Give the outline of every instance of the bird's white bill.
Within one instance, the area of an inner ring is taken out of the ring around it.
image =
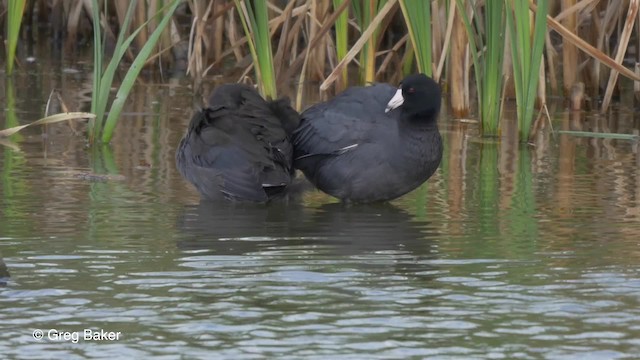
[[[404,100],[402,93],[402,89],[398,89],[394,96],[391,99],[388,103],[386,107],[385,112],[386,113],[393,109],[397,108],[403,104]]]

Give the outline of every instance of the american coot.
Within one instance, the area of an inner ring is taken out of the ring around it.
[[[283,195],[293,179],[294,171],[292,164],[293,150],[290,140],[291,133],[299,124],[299,115],[289,104],[287,99],[267,101],[252,87],[242,84],[226,84],[216,88],[208,100],[208,106],[195,114],[191,120],[187,132],[179,145],[176,155],[177,167],[182,175],[196,187],[203,199],[215,200],[224,198],[234,200],[256,202],[265,202]]]
[[[302,171],[309,180],[321,190],[346,202],[370,202],[392,200],[416,188],[428,179],[438,167],[442,157],[442,142],[437,126],[437,118],[440,109],[441,95],[439,86],[435,81],[423,74],[416,74],[405,77],[399,89],[387,84],[377,84],[367,87],[355,87],[348,89],[328,102],[317,104],[303,112],[300,125],[293,134],[294,154],[294,166]]]

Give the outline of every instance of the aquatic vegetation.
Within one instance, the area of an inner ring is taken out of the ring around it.
[[[505,8],[503,1],[491,1],[486,3],[484,11],[484,17],[480,18],[482,13],[477,10],[473,11],[473,17],[476,27],[472,26],[472,22],[468,17],[464,3],[460,0],[456,0],[459,11],[467,32],[468,40],[472,51],[470,51],[474,69],[480,117],[481,128],[484,135],[495,136],[499,134],[499,127],[503,82],[503,67],[505,40]],[[485,29],[484,37],[480,29]]]
[[[266,0],[260,0],[256,1],[248,0],[234,0],[239,14],[253,60],[253,64],[256,74],[257,82],[261,90],[262,95],[270,99],[275,99],[277,96],[275,73],[273,63],[273,55],[270,34],[270,30]]]
[[[605,111],[617,90],[617,74],[639,82],[640,76],[621,62],[629,44],[637,43],[638,29],[634,24],[639,5],[636,0],[628,2],[628,10],[592,0],[567,0],[556,6],[547,0],[526,1],[434,0],[351,0],[283,1],[267,0],[169,1],[101,2],[93,0],[91,10],[95,66],[92,110],[97,116],[89,125],[90,142],[109,142],[126,97],[142,67],[151,64],[150,59],[169,59],[156,62],[160,71],[181,54],[188,58],[187,74],[192,77],[195,92],[216,73],[229,75],[240,81],[252,72],[263,95],[275,99],[278,89],[297,88],[297,103],[300,108],[303,85],[319,83],[320,93],[337,91],[355,83],[364,84],[377,81],[399,82],[404,75],[418,71],[431,75],[443,85],[445,98],[459,118],[471,116],[479,119],[481,132],[489,137],[499,135],[504,101],[516,98],[520,140],[525,141],[531,136],[532,124],[544,100],[547,83],[554,95],[559,87],[558,78],[564,79],[565,85],[584,83],[585,97],[599,97],[600,89],[606,89],[600,110]],[[25,1],[11,0],[3,13],[7,21],[7,70],[11,72],[20,23]],[[70,0],[67,41],[76,44],[85,5],[81,0]],[[110,92],[118,66],[125,61],[132,62],[109,108]],[[109,61],[104,63],[106,43],[117,45]],[[33,22],[28,8],[22,22]],[[188,39],[189,49],[175,45]],[[181,3],[180,16],[172,16]],[[59,4],[39,4],[58,9]],[[564,68],[562,76],[556,74],[558,68]],[[475,92],[476,103],[469,99]]]
[[[7,26],[6,51],[6,67],[8,75],[12,73],[15,61],[15,56],[18,39],[24,11],[26,3],[26,0],[8,0],[8,8],[6,16]]]
[[[432,76],[432,62],[431,49],[432,45],[431,40],[432,35],[431,30],[431,7],[420,0],[399,0],[399,2],[407,27],[415,55],[417,68],[419,72]]]
[[[105,114],[110,92],[116,72],[120,63],[135,37],[146,25],[149,20],[136,29],[132,34],[125,38],[126,31],[120,31],[117,40],[114,53],[105,69],[103,71],[102,58],[104,54],[98,0],[93,0],[92,4],[94,32],[94,79],[91,112],[96,115],[95,119],[90,120],[88,130],[89,139],[91,143],[99,142],[106,143],[110,141],[127,97],[144,65],[152,54],[161,34],[171,19],[181,0],[174,0],[158,11],[157,15],[162,15],[162,18],[129,67],[118,89],[106,119]],[[129,29],[136,1],[131,1],[124,18],[123,29]]]
[[[379,36],[382,29],[377,25],[367,37],[367,39],[364,43],[359,57],[360,79],[361,83],[369,83],[375,81],[376,52]],[[361,33],[364,33],[365,29],[369,28],[373,20],[387,1],[388,0],[367,0],[363,1],[352,1],[352,5],[355,21],[359,26]]]
[[[548,10],[548,0],[539,0],[534,22],[531,23],[529,6],[527,2],[504,0],[507,7],[507,26],[511,48],[512,63],[517,105],[517,112],[519,135],[521,141],[528,141],[533,121],[535,103],[538,92],[538,83],[540,79],[540,67],[542,63],[546,31],[546,18]]]
[[[336,59],[338,62],[345,58],[345,57],[348,52],[348,12],[342,11],[335,22],[335,39]],[[345,66],[340,73],[339,84],[340,88],[345,88],[348,81],[348,70]],[[333,0],[333,7],[335,12],[345,2],[350,0]]]

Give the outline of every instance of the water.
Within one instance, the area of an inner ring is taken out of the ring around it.
[[[194,103],[185,79],[164,85],[139,85],[132,95],[109,152],[94,155],[66,124],[24,130],[13,146],[0,145],[0,351],[2,358],[217,358],[240,359],[262,358],[321,359],[333,358],[528,359],[601,359],[636,358],[640,352],[640,161],[637,142],[553,135],[547,128],[531,146],[477,139],[474,126],[455,122],[444,113],[441,120],[445,141],[445,158],[436,175],[420,189],[390,204],[346,207],[315,191],[307,191],[300,200],[266,206],[200,204],[197,195],[174,169],[173,155]],[[50,88],[59,86],[73,110],[87,110],[88,73],[80,62],[76,72],[54,72],[41,67],[22,73],[0,92],[6,106],[0,124],[32,120],[40,117]],[[581,116],[556,111],[553,128],[638,132],[631,114],[620,108],[611,117]],[[84,330],[112,332],[99,341],[84,339]],[[43,330],[43,339],[33,339],[35,330]]]

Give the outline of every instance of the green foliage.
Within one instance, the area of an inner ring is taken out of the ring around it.
[[[431,2],[420,0],[401,0],[399,1],[416,57],[417,65],[419,72],[432,76],[431,41]]]
[[[6,108],[4,128],[9,128],[19,126],[18,118],[16,112],[16,102],[15,89],[14,84],[11,77],[7,77],[5,84],[5,104]],[[12,136],[12,140],[16,141],[21,140],[21,135],[15,134],[1,135],[2,132],[0,132],[0,138],[3,138],[5,136]]]
[[[528,2],[505,0],[507,11],[506,20],[510,38],[517,109],[519,136],[521,141],[528,140],[534,116],[534,107],[537,95],[540,67],[542,62],[544,45],[547,28],[546,23],[546,18],[548,11],[548,0],[538,0],[533,27],[531,27],[530,12]]]
[[[366,83],[373,82],[375,79],[375,67],[376,63],[375,55],[380,31],[376,29],[363,47],[359,57],[361,82]],[[372,21],[388,0],[354,0],[352,4],[356,21],[363,33],[368,28]]]
[[[162,33],[169,23],[174,12],[182,0],[174,0],[168,3],[164,8],[159,10],[158,15],[167,9],[157,26],[130,66],[116,94],[106,120],[104,118],[106,112],[107,104],[114,77],[120,63],[130,45],[138,33],[147,25],[148,21],[143,24],[125,39],[125,34],[131,22],[136,2],[135,0],[130,2],[123,24],[117,40],[114,53],[107,67],[103,70],[102,60],[103,53],[99,20],[98,0],[93,0],[94,48],[94,80],[91,111],[96,115],[95,121],[89,121],[89,138],[92,143],[98,140],[106,144],[111,140],[114,130],[127,97],[131,90],[142,68],[151,55]]]
[[[348,51],[348,11],[343,11],[338,17],[335,23],[335,32],[336,54],[339,63],[346,55]],[[342,86],[346,86],[348,78],[347,79],[348,74],[346,66],[341,70],[341,78]],[[334,11],[339,8],[342,3],[347,0],[333,0],[333,5]]]
[[[277,93],[274,68],[272,47],[269,30],[269,25],[268,12],[266,0],[234,0],[239,13],[244,30],[247,37],[250,50],[252,56],[258,84],[264,97],[273,99],[277,97]]]
[[[502,74],[505,40],[505,18],[504,3],[500,1],[489,1],[485,3],[484,19],[481,19],[478,11],[474,11],[474,17],[476,29],[485,29],[484,35],[479,31],[475,31],[467,14],[463,0],[456,0],[458,9],[466,29],[470,45],[476,83],[481,125],[483,135],[494,136],[499,135],[500,103],[502,97],[503,79]]]
[[[26,4],[26,0],[8,0],[7,27],[6,52],[7,56],[6,63],[7,74],[12,74],[15,60],[15,56],[20,29],[25,6]]]

